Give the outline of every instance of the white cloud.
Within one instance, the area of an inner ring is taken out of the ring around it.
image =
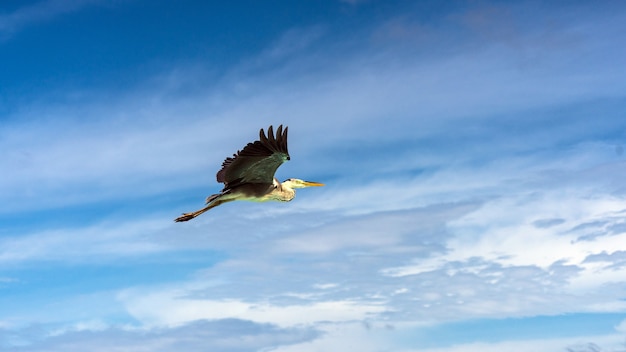
[[[314,340],[288,346],[281,346],[272,351],[279,352],[303,352],[326,351],[341,351],[356,350],[364,352],[374,352],[388,350],[390,345],[390,340],[397,336],[387,330],[378,328],[369,328],[362,323],[346,323],[342,324],[331,324],[318,327],[324,332],[322,336]]]
[[[101,0],[43,0],[31,5],[24,6],[8,13],[0,13],[0,39],[5,38],[27,26],[49,20],[61,15],[79,10],[84,7],[93,3],[101,2]]]
[[[19,282],[19,280],[15,278],[9,277],[0,277],[0,284],[7,284]]]
[[[626,249],[625,244],[626,234],[621,233],[604,236],[593,241],[578,241],[586,232],[574,229],[582,224],[604,221],[614,225],[623,223],[620,216],[626,209],[626,199],[605,195],[591,195],[570,190],[556,190],[518,195],[504,195],[485,204],[479,209],[449,223],[449,229],[455,235],[447,243],[449,252],[445,255],[416,265],[385,270],[387,273],[398,276],[415,274],[440,268],[446,263],[453,261],[465,261],[477,257],[506,266],[536,265],[545,269],[558,262],[578,266],[584,269],[580,275],[571,279],[574,286],[582,285],[583,281],[594,280],[596,285],[612,281],[602,279],[602,274],[595,263],[583,263],[588,255],[606,250],[617,251]],[[547,228],[536,227],[533,222],[542,218],[554,218],[563,219],[563,223]],[[604,274],[620,279],[625,279],[618,273],[608,269]]]
[[[176,326],[198,320],[212,320],[234,318],[252,321],[259,323],[269,323],[284,327],[288,327],[325,322],[340,322],[366,319],[371,316],[385,311],[384,305],[371,302],[366,303],[353,301],[327,301],[296,305],[276,305],[269,302],[247,302],[235,299],[217,300],[188,297],[189,292],[178,289],[166,289],[164,290],[154,290],[150,292],[129,290],[120,293],[119,298],[133,317],[148,326]]]
[[[454,343],[455,337],[450,335],[447,341],[439,341],[435,342],[442,347],[424,347],[424,344],[431,345],[433,341],[424,341],[416,333],[421,327],[416,324],[379,324],[374,326],[352,323],[351,324],[331,325],[321,327],[325,334],[314,340],[292,345],[278,347],[275,352],[300,352],[338,350],[349,350],[353,348],[366,352],[373,352],[391,350],[401,352],[499,352],[503,351],[522,352],[532,351],[537,352],[569,351],[574,352],[592,352],[609,351],[614,352],[623,351],[623,334],[594,335],[560,338],[498,340],[498,336],[493,336],[494,342]],[[589,350],[594,346],[600,350]]]
[[[503,351],[512,352],[525,352],[529,351],[538,352],[551,352],[558,351],[585,352],[622,351],[623,336],[617,335],[608,335],[606,336],[582,336],[574,338],[546,339],[536,339],[496,342],[492,343],[484,342],[480,342],[464,344],[453,346],[437,348],[418,349],[412,350],[410,349],[402,350],[402,352],[416,351],[425,352],[499,352]],[[604,346],[599,350],[588,349],[589,347],[594,346],[600,347],[597,345]],[[594,341],[592,344],[588,341]]]
[[[133,327],[112,327],[104,329],[98,328],[90,330],[79,329],[52,336],[40,336],[32,342],[27,342],[23,339],[30,337],[36,328],[26,329],[10,332],[0,330],[0,334],[3,338],[3,342],[20,342],[10,347],[12,351],[32,352],[37,351],[57,352],[104,351],[139,351],[164,352],[176,350],[182,350],[190,352],[211,351],[239,352],[268,350],[283,345],[298,343],[316,338],[319,333],[313,329],[301,328],[283,329],[267,324],[256,324],[251,322],[233,319],[213,321],[199,321],[173,328],[146,329]]]
[[[278,174],[300,173],[333,179],[325,189],[302,191],[292,204],[224,206],[188,224],[172,224],[176,212],[148,210],[114,224],[123,214],[80,228],[33,231],[6,236],[0,240],[0,262],[11,263],[40,260],[71,261],[198,249],[221,250],[230,258],[179,283],[122,289],[116,302],[145,328],[183,327],[199,320],[241,319],[285,328],[303,325],[325,330],[324,337],[280,350],[332,350],[338,346],[372,352],[390,346],[398,323],[577,312],[624,311],[623,271],[615,269],[617,251],[626,251],[622,217],[625,210],[623,164],[605,142],[591,142],[622,126],[610,112],[602,111],[590,125],[589,114],[544,118],[550,112],[585,101],[619,97],[626,81],[618,64],[621,52],[606,63],[572,62],[562,66],[563,59],[590,53],[597,45],[587,36],[575,45],[562,47],[525,68],[515,50],[495,44],[430,58],[408,55],[393,49],[370,55],[370,48],[347,56],[320,55],[328,65],[302,60],[327,33],[317,27],[309,32],[290,32],[256,59],[234,68],[214,85],[179,100],[179,87],[198,83],[196,69],[177,69],[154,80],[162,84],[101,103],[97,93],[66,109],[35,106],[23,109],[0,132],[0,169],[13,171],[1,179],[2,214],[113,200],[121,202],[148,195],[170,196],[180,190],[202,187],[208,193],[220,189],[213,178],[221,160],[255,137],[257,129],[278,121],[290,125],[290,148],[293,158]],[[573,340],[540,340],[458,345],[431,351],[546,350],[568,346]],[[288,60],[288,66],[257,73],[253,70],[273,60]],[[105,328],[87,319],[72,332],[100,330],[106,338]],[[153,350],[166,349],[167,342],[156,339]],[[592,25],[593,35],[605,33],[602,24]],[[31,314],[32,320],[41,320],[44,311]],[[78,125],[79,115],[93,118]],[[586,258],[605,253],[594,262]]]
[[[451,293],[450,298],[440,294],[432,300],[438,304],[444,303],[448,310],[458,311],[459,316],[513,316],[533,314],[555,314],[580,311],[597,312],[623,311],[626,307],[622,299],[624,291],[613,284],[626,281],[625,273],[612,267],[613,261],[586,261],[589,255],[625,250],[626,234],[602,231],[603,235],[589,242],[580,240],[587,232],[579,227],[587,223],[603,222],[606,228],[621,224],[623,220],[621,216],[626,208],[626,198],[570,189],[539,190],[517,194],[503,194],[484,203],[480,208],[449,222],[447,228],[450,234],[443,245],[446,249],[442,253],[426,258],[418,256],[406,265],[383,268],[380,273],[396,278],[413,278],[417,280],[430,280],[437,276],[438,291]],[[543,218],[557,218],[563,221],[549,227],[536,227],[535,221]],[[432,314],[446,314],[431,304],[426,296],[422,295]],[[549,297],[559,297],[558,303]]]
[[[121,225],[109,223],[104,223],[69,229],[62,228],[51,230],[44,230],[18,236],[3,236],[0,240],[0,262],[12,263],[21,262],[50,260],[72,262],[90,260],[96,260],[105,256],[133,256],[158,252],[165,250],[167,246],[156,243],[145,236],[149,233],[161,231],[170,225],[168,221],[143,220],[139,221],[127,222]]]
[[[126,92],[126,98],[105,98],[88,92],[64,108],[32,105],[16,110],[14,121],[38,121],[34,123],[17,123],[3,126],[0,142],[4,157],[0,159],[0,167],[14,171],[0,181],[0,189],[13,210],[51,207],[125,197],[129,194],[140,196],[203,186],[219,188],[212,176],[222,160],[256,136],[256,129],[281,122],[292,125],[290,142],[294,160],[279,171],[297,170],[316,175],[330,172],[342,175],[354,170],[400,172],[411,166],[424,168],[450,165],[450,160],[463,161],[465,148],[507,151],[513,149],[531,150],[529,138],[539,138],[549,145],[558,144],[567,135],[552,133],[564,126],[579,134],[577,123],[559,121],[552,127],[539,121],[520,122],[542,130],[524,138],[507,135],[490,148],[481,138],[470,139],[472,146],[462,142],[464,136],[451,139],[459,145],[442,145],[443,152],[428,150],[428,144],[415,145],[416,150],[393,151],[403,153],[395,159],[381,153],[355,163],[360,146],[375,150],[377,143],[388,149],[398,141],[417,142],[470,130],[479,126],[494,136],[507,131],[507,126],[498,127],[503,113],[509,116],[523,112],[538,114],[537,110],[601,98],[616,97],[624,90],[623,80],[610,63],[595,66],[583,63],[575,67],[552,68],[552,62],[560,63],[562,56],[574,56],[596,44],[583,40],[578,46],[558,48],[559,54],[534,68],[519,70],[516,54],[496,45],[471,52],[460,52],[444,57],[418,59],[392,50],[374,56],[366,55],[371,48],[337,59],[338,53],[317,54],[329,65],[314,65],[301,57],[310,56],[312,49],[302,51],[286,49],[302,35],[314,42],[325,35],[323,31],[312,29],[288,35],[276,46],[297,57],[289,61],[294,67],[287,72],[280,68],[250,74],[250,62],[231,68],[210,87],[194,90],[194,94],[183,99],[175,93],[185,86],[207,81],[207,69],[194,65],[190,68],[174,68],[161,79],[156,78],[134,92]],[[601,33],[606,29],[597,25],[589,30]],[[587,129],[608,127],[598,122]],[[80,122],[80,116],[89,116],[89,122]],[[233,125],[250,127],[233,129]]]
[[[368,218],[357,218],[350,221],[344,220],[337,224],[332,224],[318,227],[313,230],[280,240],[276,243],[276,251],[310,253],[329,252],[351,248],[375,248],[379,249],[391,247],[399,244],[403,235],[412,231],[416,226],[417,219],[394,214],[387,216],[372,216]],[[338,234],[345,234],[339,237]]]

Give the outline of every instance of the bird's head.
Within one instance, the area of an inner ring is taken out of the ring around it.
[[[306,181],[299,179],[294,178],[290,178],[281,183],[283,187],[294,189],[300,188],[311,187],[324,186],[324,184],[322,183]]]

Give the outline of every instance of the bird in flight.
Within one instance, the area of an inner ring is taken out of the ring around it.
[[[278,167],[290,158],[287,147],[287,138],[288,128],[280,125],[274,135],[273,127],[269,126],[266,137],[264,130],[260,130],[259,140],[248,144],[231,157],[226,158],[216,176],[219,183],[224,183],[224,187],[220,193],[209,196],[206,200],[206,206],[199,210],[184,214],[174,220],[177,222],[188,221],[221,204],[237,200],[243,200],[259,202],[272,201],[291,201],[295,196],[295,189],[316,186],[325,186],[321,183],[290,178],[281,183],[274,176]]]

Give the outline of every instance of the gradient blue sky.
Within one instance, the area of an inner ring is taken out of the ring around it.
[[[626,44],[626,3],[622,1],[267,1],[38,0],[1,2],[0,10],[0,351],[277,351],[571,352],[626,351]],[[274,123],[289,125],[291,160],[278,170],[279,179],[295,177],[327,183],[325,188],[300,190],[292,203],[229,203],[185,224],[172,222],[180,213],[200,208],[206,196],[221,189],[214,176],[223,159],[257,137],[259,129]]]

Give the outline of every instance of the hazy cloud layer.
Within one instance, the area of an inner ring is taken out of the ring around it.
[[[450,326],[448,343],[434,344],[435,337],[418,335],[419,329],[457,322],[515,318],[539,325],[541,317],[585,313],[609,321],[603,314],[624,312],[626,247],[626,164],[623,155],[624,131],[625,49],[614,45],[616,36],[624,31],[624,11],[615,4],[599,9],[578,4],[558,8],[526,1],[518,4],[464,5],[427,20],[415,9],[396,11],[353,31],[339,31],[331,21],[287,29],[251,57],[219,69],[200,62],[170,62],[162,71],[112,93],[97,88],[65,91],[51,104],[48,97],[10,110],[0,130],[0,169],[12,171],[0,178],[0,266],[0,309],[0,342],[17,351],[144,350],[301,351],[357,349],[361,351],[620,351],[624,330],[620,323],[590,334],[572,326],[567,335],[494,339],[487,331],[477,332],[472,343],[462,339],[461,328]],[[172,221],[178,214],[201,206],[205,196],[220,190],[214,175],[223,159],[256,137],[259,128],[282,123],[290,126],[291,161],[280,168],[278,178],[297,177],[328,183],[325,188],[301,190],[290,204],[227,204],[183,225]],[[37,19],[35,7],[0,15],[0,30],[5,36]],[[39,4],[74,11],[89,4],[52,1]],[[349,1],[340,5],[347,12],[371,6],[370,1]]]

